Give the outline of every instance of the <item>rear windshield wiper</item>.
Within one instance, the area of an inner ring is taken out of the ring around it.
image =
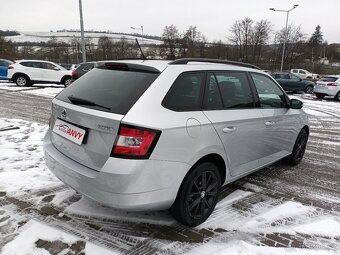
[[[83,105],[94,106],[102,108],[109,110],[111,110],[111,108],[101,105],[97,104],[94,102],[84,99],[76,97],[75,97],[71,95],[72,96],[68,96],[68,99],[74,104],[79,105]]]

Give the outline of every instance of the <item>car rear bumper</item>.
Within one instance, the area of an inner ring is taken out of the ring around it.
[[[339,92],[340,88],[336,86],[315,86],[314,89],[314,93],[316,94],[320,94],[328,96],[334,96]]]
[[[138,160],[122,159],[110,157],[100,171],[96,171],[78,163],[58,151],[51,142],[50,135],[50,130],[45,134],[44,143],[44,148],[45,160],[48,167],[60,180],[82,194],[96,201],[114,208],[132,211],[154,210],[167,209],[171,206],[175,199],[182,181],[190,167],[188,164],[177,162],[154,160]]]

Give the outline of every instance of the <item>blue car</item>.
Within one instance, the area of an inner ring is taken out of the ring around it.
[[[4,59],[0,59],[0,80],[7,80],[8,66],[14,63],[13,61],[8,60]]]

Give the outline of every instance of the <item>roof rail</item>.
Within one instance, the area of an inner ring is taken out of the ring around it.
[[[169,63],[169,65],[173,65],[188,64],[188,62],[195,62],[212,63],[225,64],[238,66],[256,69],[259,69],[260,71],[260,68],[254,65],[246,63],[234,61],[224,60],[217,59],[201,58],[182,58],[173,61]]]

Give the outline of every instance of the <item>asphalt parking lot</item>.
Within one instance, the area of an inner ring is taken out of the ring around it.
[[[61,183],[55,186],[33,190],[25,189],[17,196],[0,189],[0,247],[5,246],[19,235],[22,227],[32,218],[42,223],[76,236],[84,240],[73,247],[70,254],[80,254],[87,240],[120,254],[216,254],[221,248],[241,244],[256,251],[273,246],[273,253],[253,253],[257,254],[282,254],[276,251],[285,252],[299,250],[315,252],[324,251],[337,254],[340,250],[340,103],[328,98],[320,100],[310,95],[298,94],[293,96],[301,99],[310,118],[310,135],[304,160],[295,168],[279,162],[224,187],[217,207],[207,222],[193,229],[187,228],[172,220],[167,211],[146,213],[121,213],[86,200]],[[36,122],[46,126],[49,118],[51,97],[33,94],[29,91],[0,89],[0,118],[25,120],[29,122]],[[39,248],[43,248],[53,254],[61,254],[67,248],[61,249],[64,245],[42,240],[34,244]],[[52,203],[61,194],[67,194],[60,203]],[[0,176],[7,166],[1,164]],[[0,132],[0,136],[6,137],[5,132]],[[5,156],[1,154],[0,159],[2,163]],[[90,212],[79,208],[91,208]],[[46,88],[40,87],[32,90],[41,90]],[[12,140],[20,145],[21,141]],[[30,171],[24,168],[20,171]]]

